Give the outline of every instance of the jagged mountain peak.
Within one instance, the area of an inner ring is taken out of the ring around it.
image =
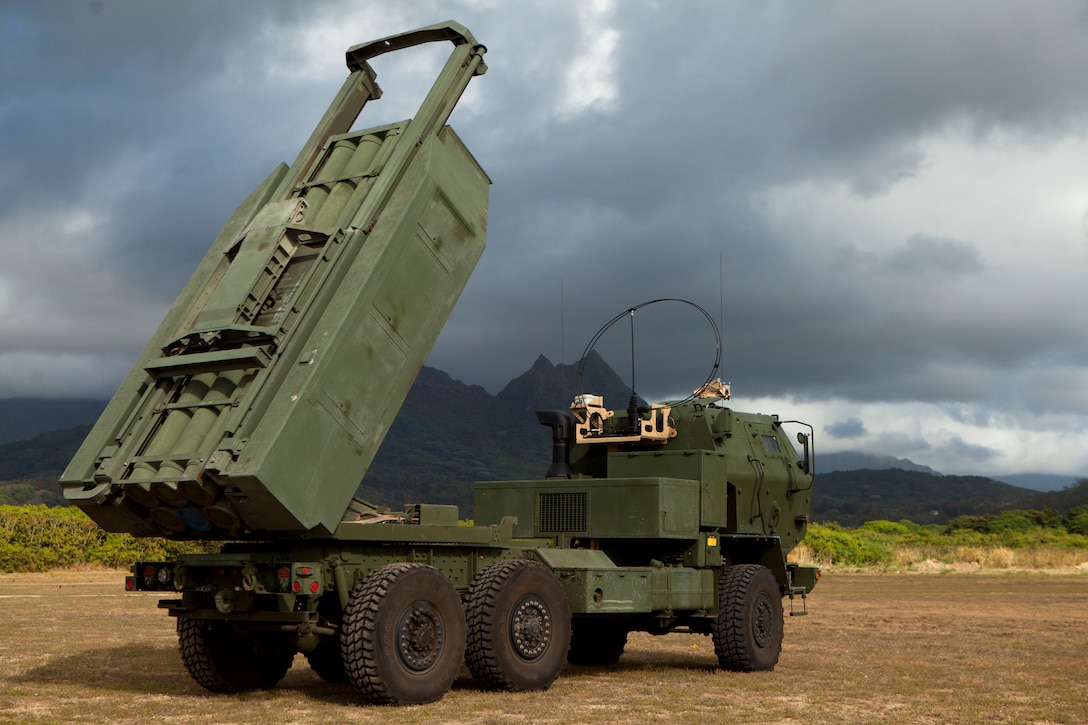
[[[544,409],[565,409],[578,392],[605,396],[606,403],[618,407],[625,407],[630,394],[630,388],[595,350],[591,350],[582,366],[582,380],[578,379],[579,363],[552,364],[543,354],[537,358],[529,370],[511,381],[499,393],[497,398],[505,404],[527,412]]]

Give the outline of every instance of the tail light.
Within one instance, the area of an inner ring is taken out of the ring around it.
[[[168,564],[144,563],[134,567],[134,575],[126,577],[126,590],[130,591],[139,590],[148,590],[153,591],[157,590],[170,589],[174,588],[174,576],[172,566]]]
[[[291,571],[289,566],[281,566],[277,572],[277,584],[279,591],[285,593],[289,591],[291,587]]]

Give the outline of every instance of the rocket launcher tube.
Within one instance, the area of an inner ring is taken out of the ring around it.
[[[220,413],[220,408],[229,404],[229,398],[236,389],[244,371],[229,371],[216,376],[208,392],[201,401],[201,405],[193,410],[190,420],[174,444],[174,450],[183,452],[200,450],[201,446]],[[177,480],[185,474],[190,462],[186,458],[184,467],[178,459],[164,460],[159,468],[157,478],[163,480]]]
[[[307,216],[313,218],[312,225],[320,229],[332,226],[338,222],[342,212],[358,187],[369,181],[369,174],[374,173],[372,164],[382,145],[382,141],[374,136],[366,136],[361,139],[343,170],[341,176],[331,188],[319,209],[311,205]],[[310,196],[308,193],[306,197],[309,203]]]
[[[481,47],[459,26],[449,23],[351,48],[347,56],[351,74],[291,168],[279,168],[234,214],[60,480],[66,496],[109,531],[180,538],[328,534],[334,530],[484,247],[489,180],[453,132],[443,126],[471,77],[484,72]],[[440,40],[455,44],[449,60],[413,120],[356,133],[349,130],[366,102],[382,95],[366,59],[397,49]]]
[[[334,143],[317,172],[315,180],[308,184],[305,193],[305,197],[307,205],[307,217],[311,217],[321,209],[348,162],[356,151],[356,146],[350,139],[340,139]]]

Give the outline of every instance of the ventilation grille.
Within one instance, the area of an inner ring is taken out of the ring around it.
[[[539,529],[542,533],[561,532],[586,532],[586,492],[563,492],[561,493],[539,493]]]

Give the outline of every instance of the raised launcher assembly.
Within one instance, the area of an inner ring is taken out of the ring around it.
[[[483,49],[462,25],[446,23],[352,47],[345,56],[350,75],[293,164],[279,167],[236,209],[61,478],[65,496],[108,531],[178,538],[240,538],[285,535],[328,535],[333,533],[484,247],[490,180],[445,122],[472,77],[484,73]],[[360,131],[351,130],[366,103],[382,96],[369,60],[381,54],[433,41],[451,41],[452,55],[413,119]]]

